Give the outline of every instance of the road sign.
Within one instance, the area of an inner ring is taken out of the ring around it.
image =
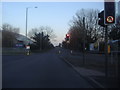
[[[104,22],[104,10],[99,13],[98,14],[99,22],[98,20],[98,25],[105,27]]]
[[[104,2],[104,7],[105,13],[104,14],[105,18],[104,21],[105,25],[114,24],[115,24],[115,17],[116,19],[115,12],[115,4],[114,0],[112,1],[114,2]]]
[[[26,49],[30,49],[30,46],[28,45],[27,44]]]
[[[21,43],[18,43],[14,45],[19,48],[23,48],[25,46]]]
[[[114,17],[112,16],[108,16],[107,18],[107,22],[110,23],[114,22]]]

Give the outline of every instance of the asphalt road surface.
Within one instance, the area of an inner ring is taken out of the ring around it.
[[[2,67],[3,72],[2,75],[2,88],[93,88],[86,80],[76,73],[72,67],[71,67],[58,57],[58,54],[56,53],[58,49],[56,48],[48,52],[40,54],[33,54],[29,56],[19,55],[13,56],[6,55],[4,56],[3,54],[2,64],[3,62]]]

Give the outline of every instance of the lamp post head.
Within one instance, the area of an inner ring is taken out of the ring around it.
[[[38,8],[36,5],[34,8]]]

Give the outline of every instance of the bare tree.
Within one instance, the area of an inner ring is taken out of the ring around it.
[[[33,28],[33,30],[32,28],[30,32],[29,30],[28,36],[31,37],[29,38],[34,37],[35,33],[38,33],[40,31],[36,28]]]
[[[2,30],[4,30],[15,33],[19,33],[20,29],[19,31],[19,28],[14,27],[9,24],[6,23],[2,25]]]
[[[16,34],[20,33],[19,32],[19,28],[15,28],[8,24],[3,24],[2,29],[2,46],[5,47],[12,47],[14,45],[16,38]]]
[[[48,35],[51,40],[55,40],[56,36],[54,33],[52,28],[47,26],[41,26],[38,28],[34,28],[30,31],[29,31],[28,35],[30,38],[34,36],[36,32],[37,33],[42,33],[43,31],[43,34]]]
[[[98,24],[98,12],[100,11],[91,9],[84,10],[86,9],[82,9],[78,11],[77,12],[73,18],[73,19],[70,24],[70,28],[68,32],[68,34],[69,32],[71,37],[70,41],[70,45],[71,44],[76,42],[76,48],[78,44],[78,48],[80,45],[80,43],[83,43],[84,38],[83,38],[85,34],[85,39],[85,40],[87,44],[95,42],[101,37],[102,37],[103,30],[102,29]],[[83,19],[84,17],[85,19],[85,24],[84,26]],[[74,40],[73,38],[74,36]],[[85,33],[84,32],[85,30]]]

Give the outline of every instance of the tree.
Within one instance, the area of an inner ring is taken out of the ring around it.
[[[35,44],[31,46],[36,47],[36,49],[43,50],[44,49],[48,49],[53,47],[53,44],[51,42],[51,38],[53,40],[55,38],[55,34],[54,34],[52,29],[50,27],[46,27],[40,26],[42,27],[32,29],[29,33],[30,34],[28,34],[31,39],[33,39],[34,43]]]
[[[116,40],[120,39],[120,16],[118,16],[116,20],[118,21],[116,21],[117,23],[117,24],[112,26],[110,32],[109,30],[109,35],[108,35],[110,39],[115,40]]]
[[[112,28],[112,29],[109,34],[109,38],[113,40],[117,40],[120,39],[120,27],[116,27]]]
[[[35,41],[33,46],[32,44],[31,46],[37,47],[35,48],[40,50],[52,48],[51,46],[53,46],[52,43],[51,43],[48,35],[46,35],[42,32],[43,33],[35,33],[34,37],[31,38]],[[33,48],[32,47],[32,49],[33,49]]]
[[[8,24],[3,24],[2,29],[2,46],[5,47],[13,47],[15,43],[16,38],[16,34],[19,33],[19,28],[15,28]]]
[[[82,47],[84,40],[84,35],[85,37],[85,42],[87,45],[85,46],[89,46],[89,43],[93,43],[97,41],[97,40],[103,36],[102,32],[103,33],[102,29],[98,24],[98,12],[100,11],[91,9],[85,10],[86,9],[82,9],[78,11],[77,12],[76,14],[73,18],[73,20],[71,20],[70,27],[69,31],[67,32],[70,33],[70,46],[77,49],[79,48],[83,48]],[[85,18],[85,23],[83,23],[83,18]]]
[[[56,36],[54,33],[52,28],[47,26],[41,26],[38,28],[34,28],[29,31],[28,36],[31,37],[29,38],[34,37],[35,33],[42,33],[42,31],[45,35],[49,35],[50,40],[53,41],[55,40]]]
[[[14,33],[14,34],[19,33],[19,28],[14,27],[9,24],[6,23],[2,25],[2,30],[8,31]]]

